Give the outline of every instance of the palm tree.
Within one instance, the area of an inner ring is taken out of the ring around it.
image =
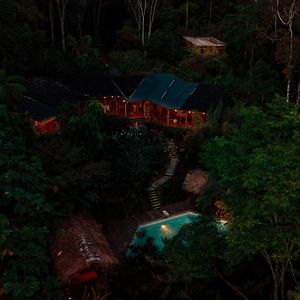
[[[24,78],[21,76],[15,75],[11,76],[7,76],[7,74],[5,70],[0,70],[0,104],[2,104],[6,105],[9,110],[16,110],[17,105],[22,101],[24,94],[26,90],[25,87],[21,84],[24,82]]]

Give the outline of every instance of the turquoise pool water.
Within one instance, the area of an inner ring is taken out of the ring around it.
[[[169,239],[175,236],[184,224],[189,224],[196,220],[200,215],[192,212],[188,212],[183,214],[182,214],[146,224],[138,227],[137,231],[134,236],[132,240],[131,245],[137,245],[137,246],[145,244],[148,238],[153,238],[153,243],[157,246],[159,250],[163,250],[164,244],[163,239]]]

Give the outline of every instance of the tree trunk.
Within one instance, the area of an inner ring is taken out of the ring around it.
[[[144,53],[146,56],[146,48],[145,50],[146,43],[150,40],[152,29],[153,24],[155,17],[157,6],[159,0],[127,0],[129,8],[132,10],[136,22],[138,27],[138,30],[142,45],[144,49]]]
[[[284,300],[285,298],[285,271],[282,271],[281,284],[281,299]]]
[[[95,40],[97,44],[99,40],[99,34],[100,22],[100,18],[102,7],[102,0],[95,0],[94,15],[94,30]]]
[[[291,82],[290,76],[292,75],[288,75],[289,77],[287,83],[286,99],[287,103],[289,103],[290,99]]]
[[[66,49],[65,48],[65,11],[68,1],[69,0],[56,0],[58,12],[59,13],[60,25],[61,37],[62,49],[64,53]]]
[[[275,282],[274,281],[273,296],[273,300],[278,300],[279,298],[278,299],[279,295],[279,288],[277,283]]]
[[[158,0],[153,0],[151,1],[149,17],[148,35],[148,41],[149,41],[151,36],[153,23],[154,21],[156,10],[158,2]]]
[[[49,0],[48,4],[49,14],[50,28],[51,34],[51,38],[52,46],[54,46],[55,39],[54,30],[54,13],[53,0]]]
[[[66,51],[65,46],[65,31],[64,20],[64,16],[62,20],[61,18],[60,30],[61,28],[61,35],[62,49],[64,53]]]
[[[289,48],[289,52],[288,69],[288,76],[287,93],[287,102],[289,102],[291,97],[291,91],[290,93],[291,87],[291,83],[292,79],[291,79],[293,75],[292,73],[293,55],[293,28],[292,30],[293,24],[293,20],[292,18],[289,22],[290,43]]]
[[[296,103],[299,104],[300,102],[300,75],[298,81],[297,96]]]
[[[292,71],[293,73],[293,57],[294,53],[293,52],[294,36],[293,29],[294,19],[297,13],[298,9],[296,5],[296,0],[293,0],[288,9],[284,8],[285,14],[284,18],[281,14],[280,9],[280,0],[276,0],[276,8],[277,16],[280,21],[283,25],[288,26],[289,33],[290,37],[289,42],[289,52],[287,64],[288,79],[287,86],[287,94],[286,92],[287,97],[286,101],[288,102],[290,101],[291,93],[291,77],[293,76]]]
[[[217,269],[216,272],[221,279],[235,292],[238,296],[245,300],[250,300],[247,296],[242,293],[241,290],[232,284],[227,280],[224,277]]]
[[[142,22],[141,27],[142,25],[141,30],[141,38],[143,47],[145,48],[145,16],[143,13],[141,17]]]
[[[281,300],[285,300],[284,289],[284,281],[285,277],[286,269],[289,263],[289,259],[288,261],[279,263],[280,262],[272,262],[269,255],[265,249],[262,253],[266,261],[270,268],[272,274],[273,280],[273,300],[279,300],[279,294],[281,291]]]
[[[77,18],[78,18],[78,22],[77,27],[78,25],[78,31],[79,39],[81,39],[82,35],[82,24],[83,16],[85,12],[86,6],[86,0],[80,0],[79,3],[79,8]]]
[[[185,25],[186,29],[187,29],[189,25],[189,4],[188,0],[187,0],[186,5],[186,27]]]

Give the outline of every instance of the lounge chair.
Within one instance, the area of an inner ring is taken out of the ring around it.
[[[163,210],[162,212],[167,218],[169,215],[169,213],[165,210]]]

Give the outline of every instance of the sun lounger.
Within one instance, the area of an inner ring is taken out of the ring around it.
[[[162,212],[167,218],[169,215],[169,213],[165,210],[163,210]]]

